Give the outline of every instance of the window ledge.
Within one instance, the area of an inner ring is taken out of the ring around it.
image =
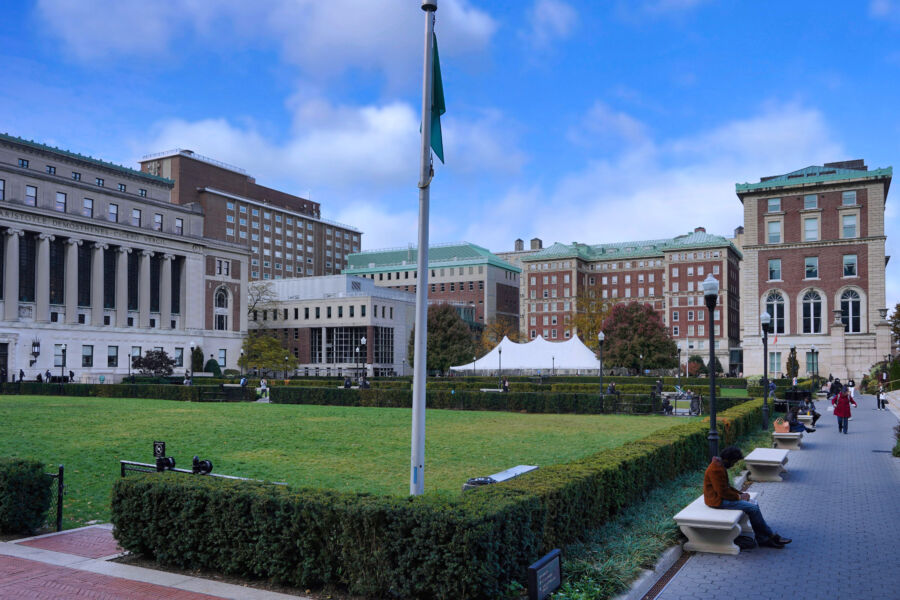
[[[822,279],[818,277],[814,277],[812,278],[804,278],[803,281],[818,281]]]
[[[785,280],[779,279],[769,279],[765,281],[768,283],[781,283]]]
[[[842,276],[841,279],[857,279],[860,277],[857,275],[854,275],[850,276]]]

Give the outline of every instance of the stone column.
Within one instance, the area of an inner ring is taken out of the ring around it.
[[[5,260],[4,269],[4,321],[18,321],[19,279],[19,249],[20,239],[24,234],[23,230],[7,229],[4,233],[5,242],[4,255]]]
[[[830,358],[827,371],[836,377],[846,381],[849,372],[846,359],[845,336],[844,326],[841,320],[841,309],[833,309],[833,321],[830,326]]]
[[[82,245],[82,241],[74,238],[70,238],[66,241],[65,258],[65,288],[64,292],[65,306],[65,324],[77,324],[78,273],[78,247]]]
[[[128,301],[128,254],[131,253],[131,248],[117,247],[116,261],[116,327],[127,327]]]
[[[94,326],[101,326],[105,323],[103,319],[104,313],[104,292],[105,284],[104,251],[109,247],[105,244],[94,242],[92,249],[91,266],[91,324]]]
[[[36,260],[35,299],[35,322],[49,322],[50,317],[49,312],[49,283],[50,271],[49,264],[50,242],[56,239],[52,234],[40,233],[37,240]]]
[[[163,254],[160,272],[160,318],[161,322],[160,327],[163,329],[170,329],[171,319],[172,272],[172,261],[175,255],[169,254]]]
[[[151,251],[141,250],[140,255],[138,293],[138,301],[139,317],[138,326],[142,328],[149,328],[150,300],[150,259],[153,253]]]

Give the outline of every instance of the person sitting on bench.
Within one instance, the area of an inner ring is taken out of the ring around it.
[[[770,528],[763,517],[758,504],[751,502],[749,494],[738,491],[729,485],[727,470],[743,457],[741,450],[733,445],[722,450],[719,457],[713,457],[704,475],[704,501],[707,506],[720,509],[742,510],[748,517],[755,535],[757,544],[761,546],[783,549],[785,545],[791,543],[791,539],[781,537]]]
[[[670,401],[668,397],[663,398],[662,406],[664,410],[664,415],[672,415],[674,408]]]
[[[816,408],[814,403],[811,396],[808,400],[801,400],[800,409],[813,417],[811,425],[815,428],[817,420],[821,417],[820,413],[816,412]]]
[[[789,424],[789,432],[815,432],[816,429],[807,427],[806,425],[800,422],[798,416],[799,408],[795,406],[790,409],[786,416],[786,419]]]

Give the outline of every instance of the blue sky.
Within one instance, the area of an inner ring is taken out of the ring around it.
[[[853,2],[753,2],[698,0],[612,0],[574,3],[561,0],[439,0],[437,26],[448,112],[443,119],[446,166],[438,165],[432,189],[432,242],[468,240],[497,251],[511,249],[515,238],[596,243],[673,236],[703,224],[711,232],[729,235],[743,220],[733,184],[834,160],[865,158],[870,168],[900,165],[897,140],[900,135],[900,0]],[[324,216],[362,228],[364,248],[405,245],[416,240],[419,105],[424,17],[417,0],[220,0],[117,1],[43,0],[5,4],[0,26],[3,84],[0,100],[0,130],[133,166],[142,155],[180,146],[247,169],[259,182],[320,201]],[[888,267],[888,303],[900,300],[900,256]],[[888,254],[898,254],[893,231],[898,218],[894,193],[888,198]]]

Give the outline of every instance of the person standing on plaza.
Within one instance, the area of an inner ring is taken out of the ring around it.
[[[880,385],[876,396],[877,404],[877,410],[886,410],[886,394],[885,389],[883,385]]]
[[[848,433],[848,423],[851,416],[850,404],[857,408],[857,403],[853,400],[847,387],[845,386],[841,393],[831,399],[834,407],[834,414],[837,418],[839,428],[839,432]]]
[[[856,388],[854,379],[851,377],[848,381],[847,386],[849,389],[850,398],[855,401],[855,394],[856,396],[855,388]]]

